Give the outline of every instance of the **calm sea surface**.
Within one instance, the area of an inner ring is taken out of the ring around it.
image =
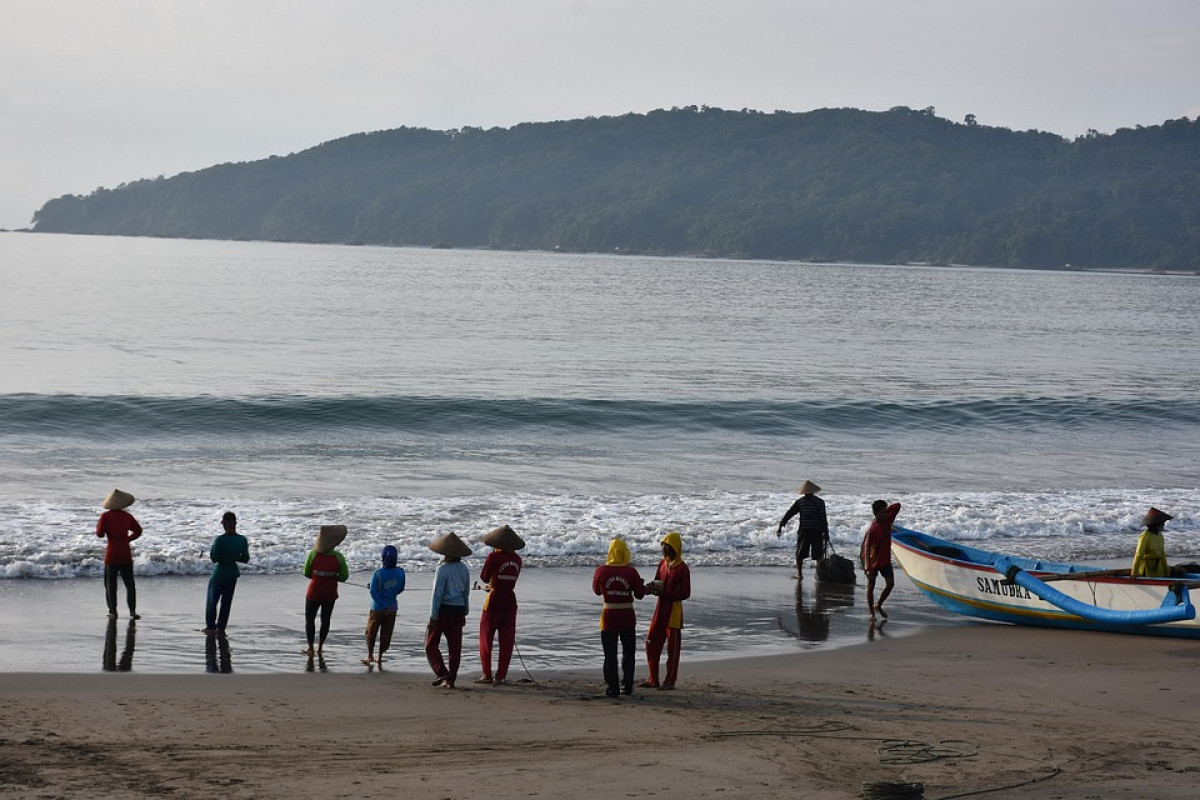
[[[714,596],[736,597],[739,579],[720,569],[774,570],[766,587],[790,561],[795,536],[775,537],[775,525],[804,478],[822,484],[837,549],[854,553],[875,497],[902,501],[905,526],[1026,555],[1077,560],[1127,559],[1146,506],[1168,509],[1171,556],[1200,554],[1200,280],[1195,277],[724,261],[693,259],[0,234],[4,307],[0,329],[0,488],[9,521],[0,532],[0,578],[93,579],[35,584],[82,587],[100,616],[101,542],[92,534],[103,496],[116,486],[132,492],[146,534],[135,545],[139,575],[170,583],[208,574],[208,548],[223,510],[234,509],[251,540],[255,575],[295,576],[319,524],[339,521],[352,530],[343,548],[356,572],[374,568],[381,545],[394,542],[411,574],[426,575],[436,562],[424,543],[450,529],[472,541],[504,521],[525,536],[527,565],[567,571],[526,595],[558,602],[550,618],[575,612],[562,577],[600,562],[610,536],[623,535],[647,572],[663,532],[680,530],[700,594],[710,567]],[[725,609],[697,600],[714,651],[726,650],[742,629]],[[768,609],[763,627],[784,639],[807,618],[787,587],[778,625]],[[53,603],[23,580],[1,581],[9,609]],[[571,624],[594,628],[594,600],[584,586]],[[570,648],[545,637],[529,649],[566,653]],[[159,610],[184,617],[189,599]],[[263,583],[248,596],[267,597],[276,585]]]

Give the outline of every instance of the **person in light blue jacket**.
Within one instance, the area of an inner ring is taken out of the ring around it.
[[[425,649],[428,662],[436,677],[433,685],[453,689],[461,660],[462,634],[469,608],[470,572],[460,559],[471,554],[471,550],[455,533],[451,532],[429,543],[429,549],[443,556],[445,560],[437,567],[431,599],[430,619],[427,627]],[[448,666],[441,653],[440,645],[443,634],[446,638],[448,651]]]
[[[361,663],[382,667],[384,653],[390,648],[398,607],[397,596],[405,590],[406,576],[404,569],[397,566],[398,554],[397,548],[389,544],[382,549],[382,567],[374,571],[368,587],[371,598],[371,602],[365,635],[369,655]],[[379,643],[378,658],[374,655],[377,636]]]

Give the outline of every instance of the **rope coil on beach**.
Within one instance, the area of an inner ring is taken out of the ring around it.
[[[887,764],[920,764],[941,759],[973,757],[979,753],[979,748],[974,744],[961,740],[945,740],[935,745],[911,740],[888,740],[876,750],[881,754],[880,763]]]

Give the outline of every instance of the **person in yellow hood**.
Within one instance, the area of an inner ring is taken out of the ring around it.
[[[683,611],[682,602],[690,597],[690,570],[682,558],[682,541],[679,532],[670,532],[660,541],[663,557],[657,568],[655,579],[646,587],[650,593],[657,595],[658,600],[646,637],[646,650],[649,678],[640,685],[647,688],[673,689],[676,683],[681,652],[681,630],[683,626]],[[666,675],[659,681],[659,662],[664,643],[667,647]]]
[[[610,543],[605,564],[595,570],[592,587],[595,594],[602,597],[603,605],[600,624],[604,661],[603,671],[607,697],[618,697],[623,686],[625,695],[632,695],[635,668],[636,618],[633,601],[645,597],[644,583],[636,569],[630,565],[631,556],[627,544],[619,538],[614,538]],[[622,651],[620,676],[618,675],[617,652],[618,640]]]
[[[1152,507],[1143,518],[1144,529],[1138,539],[1130,574],[1134,577],[1166,577],[1170,575],[1170,570],[1166,556],[1163,535],[1164,524],[1174,517],[1156,508]]]

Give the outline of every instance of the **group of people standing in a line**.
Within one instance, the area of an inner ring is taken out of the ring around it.
[[[607,696],[632,695],[634,682],[636,616],[633,602],[650,594],[658,598],[646,636],[648,676],[640,686],[667,690],[675,688],[682,648],[683,602],[691,596],[690,570],[682,558],[682,536],[671,531],[660,542],[663,557],[652,580],[644,581],[630,562],[630,550],[621,538],[611,540],[605,564],[595,570],[592,589],[602,600],[600,625]],[[516,641],[517,602],[515,588],[521,572],[524,541],[509,525],[499,526],[483,537],[481,543],[491,549],[478,576],[486,593],[480,618],[479,648],[482,673],[475,684],[504,685]],[[453,531],[430,542],[428,548],[443,557],[435,572],[424,645],[426,658],[435,675],[434,686],[455,688],[462,656],[462,636],[469,610],[472,578],[462,559],[472,554],[471,548]],[[349,567],[338,547],[349,533],[346,525],[323,525],[306,557],[302,573],[309,581],[305,596],[305,655],[321,655],[330,627],[339,585],[349,579]],[[138,619],[131,542],[142,535],[142,527],[126,509],[136,501],[132,495],[116,488],[105,500],[95,534],[107,540],[105,559],[105,588],[110,618],[117,618],[117,579],[123,579],[131,618]],[[204,633],[214,635],[224,634],[240,572],[239,565],[249,563],[249,541],[237,531],[237,516],[228,510],[221,518],[223,533],[215,538],[209,553],[214,566],[207,589]],[[380,667],[391,644],[398,607],[398,597],[406,588],[406,573],[398,564],[398,549],[390,544],[383,547],[380,567],[373,572],[368,587],[371,600],[365,633],[367,654],[362,663]],[[665,673],[659,673],[664,646],[667,652]],[[493,672],[493,648],[498,642],[498,651]],[[622,652],[618,670],[618,644]],[[445,638],[447,654],[441,653]]]
[[[662,555],[653,579],[645,583],[631,563],[631,552],[619,537],[610,542],[605,563],[594,571],[592,590],[603,599],[600,625],[607,696],[632,695],[634,684],[636,614],[634,602],[650,594],[658,598],[645,638],[648,676],[640,686],[667,690],[675,688],[682,646],[683,602],[691,596],[690,570],[682,558],[682,537],[673,531],[660,540]],[[479,646],[482,673],[475,684],[505,684],[514,648],[518,605],[515,590],[522,566],[523,539],[507,524],[484,535],[482,544],[490,548],[479,577],[487,594],[480,617]],[[444,558],[435,571],[424,653],[435,676],[434,686],[454,687],[457,680],[472,582],[468,568],[460,560],[473,552],[453,531],[430,542],[428,548]],[[348,536],[345,525],[322,525],[302,569],[309,582],[305,597],[306,655],[320,654],[328,635],[339,584],[348,580],[349,570],[344,555],[335,548]],[[136,501],[132,495],[116,488],[105,499],[95,535],[107,539],[104,573],[105,594],[110,620],[117,617],[117,581],[123,582],[131,619],[138,619],[131,543],[142,535],[141,525],[126,509]],[[214,566],[206,592],[205,633],[220,634],[225,630],[240,570],[238,565],[250,562],[247,537],[237,533],[237,515],[227,511],[221,518],[223,533],[215,538],[209,553]],[[381,666],[392,639],[400,594],[405,590],[405,570],[397,565],[398,550],[387,544],[368,587],[371,601],[365,634],[367,651],[363,664]],[[888,615],[882,607],[894,588],[894,570],[891,559],[891,533],[901,505],[876,499],[860,550],[861,565],[867,576],[867,597],[871,623]],[[803,560],[822,561],[829,541],[829,527],[820,486],[807,479],[777,526],[777,537],[794,516],[798,521],[796,552],[797,579],[802,579]],[[1170,575],[1161,531],[1172,516],[1152,507],[1145,517],[1130,573],[1134,577]],[[885,586],[875,601],[876,578],[883,577]],[[665,674],[658,670],[664,646],[667,654]],[[496,669],[492,669],[493,646],[498,642]],[[447,659],[440,650],[443,637],[447,646]]]
[[[509,525],[501,525],[484,536],[480,542],[490,549],[475,585],[462,559],[472,554],[471,547],[452,531],[429,542],[428,549],[444,557],[435,572],[424,644],[426,658],[434,674],[433,686],[455,688],[461,663],[463,638],[473,587],[486,590],[479,626],[479,650],[482,673],[475,684],[504,685],[515,647],[518,606],[515,588],[522,569],[523,540]],[[606,695],[633,694],[636,616],[633,602],[650,594],[659,598],[646,635],[648,677],[640,685],[647,688],[674,689],[681,655],[682,602],[690,597],[690,572],[682,557],[682,536],[672,531],[660,543],[663,555],[653,580],[645,583],[630,561],[630,551],[622,539],[611,540],[605,565],[597,568],[593,578],[593,592],[602,598],[601,627]],[[305,562],[304,575],[309,578],[305,613],[308,656],[322,653],[339,584],[350,576],[344,557],[336,548],[348,534],[345,525],[323,525]],[[397,549],[387,544],[381,554],[382,566],[373,572],[368,588],[372,599],[366,631],[367,655],[363,664],[380,666],[391,642],[398,606],[397,596],[405,590],[405,571],[397,565]],[[660,677],[660,662],[664,646],[667,652],[665,673]],[[617,666],[618,643],[622,647],[621,669]],[[499,645],[493,672],[493,648]],[[321,630],[315,629],[318,612]]]

